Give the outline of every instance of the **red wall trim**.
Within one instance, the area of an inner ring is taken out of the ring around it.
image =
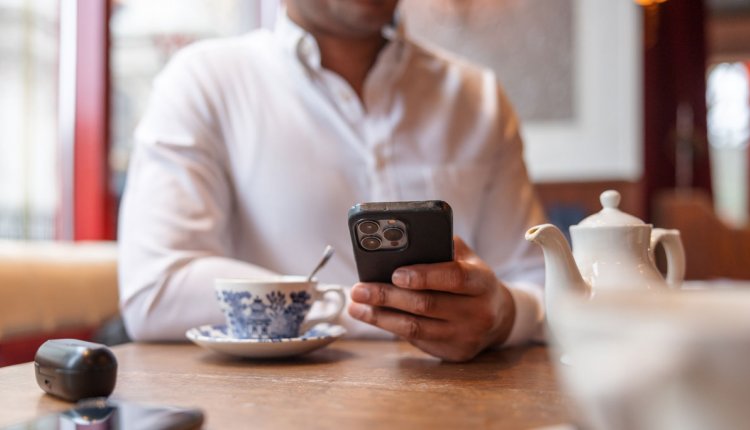
[[[85,340],[91,340],[95,332],[95,328],[85,327],[79,328],[71,328],[53,332],[37,334],[31,334],[27,336],[14,337],[0,341],[0,367],[12,365],[34,361],[36,352],[41,345],[46,341],[52,339],[69,338]]]
[[[77,20],[76,103],[74,164],[74,240],[109,240],[115,237],[114,199],[109,186],[109,86],[109,39],[108,22],[110,14],[109,1],[77,0],[78,9]]]

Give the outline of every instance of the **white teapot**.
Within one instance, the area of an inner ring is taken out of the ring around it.
[[[548,322],[553,325],[556,316],[555,305],[566,295],[575,295],[587,299],[593,297],[598,291],[613,290],[662,290],[680,287],[684,278],[685,257],[679,231],[675,230],[655,229],[638,218],[618,210],[621,195],[612,189],[601,193],[600,199],[603,209],[570,228],[572,243],[572,253],[560,229],[550,224],[544,224],[528,229],[525,239],[541,246],[544,254],[546,278],[545,294]],[[654,259],[654,247],[661,242],[666,253],[668,267],[665,279],[656,267]]]

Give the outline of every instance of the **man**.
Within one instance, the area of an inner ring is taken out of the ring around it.
[[[261,30],[239,38],[199,43],[180,52],[157,79],[151,103],[136,133],[137,143],[128,178],[121,218],[121,302],[127,328],[134,339],[182,339],[188,327],[224,321],[213,298],[213,279],[273,273],[304,274],[313,266],[327,242],[340,251],[318,276],[321,281],[349,285],[357,281],[346,221],[347,209],[356,202],[442,199],[454,206],[455,262],[401,268],[394,273],[392,284],[355,284],[351,290],[351,302],[343,322],[353,337],[391,333],[444,360],[466,361],[488,347],[519,343],[538,335],[543,321],[540,253],[522,239],[525,229],[544,220],[526,173],[516,117],[491,72],[437,55],[411,42],[401,29],[389,28],[399,0],[289,0],[273,33]]]

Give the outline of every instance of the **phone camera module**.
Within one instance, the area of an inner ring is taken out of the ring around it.
[[[369,236],[364,238],[363,238],[360,243],[364,249],[371,251],[376,250],[380,247],[382,242],[381,241],[378,237],[373,236]]]
[[[371,235],[376,233],[379,229],[380,228],[378,223],[373,221],[362,221],[358,226],[359,231],[364,234],[367,235]]]
[[[394,242],[400,241],[403,238],[404,234],[403,230],[402,230],[398,228],[388,228],[383,231],[383,236],[386,240]]]

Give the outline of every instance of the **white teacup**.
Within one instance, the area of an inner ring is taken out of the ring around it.
[[[308,329],[321,322],[331,322],[339,316],[345,304],[345,295],[342,287],[334,285],[318,285],[317,280],[309,281],[304,276],[278,276],[255,278],[219,278],[215,280],[216,296],[227,323],[228,334],[233,337],[242,339],[285,338],[293,338],[305,333]],[[337,296],[338,300],[329,300],[335,303],[333,312],[321,317],[305,319],[314,302],[319,301],[330,302],[325,297],[329,292]]]
[[[750,396],[750,290],[719,291],[668,291],[656,294],[623,293],[601,294],[592,301],[568,300],[561,307],[563,317],[557,330],[564,340],[565,353],[569,358],[569,364],[556,364],[563,386],[573,397],[587,428],[611,430],[630,429],[678,429],[685,430],[750,428],[750,408],[745,404]]]

